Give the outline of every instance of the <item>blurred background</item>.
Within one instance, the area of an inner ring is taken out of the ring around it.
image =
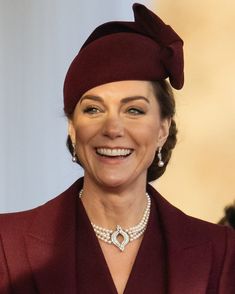
[[[66,148],[67,124],[63,112],[63,83],[67,68],[86,38],[97,25],[110,20],[133,20],[133,15],[131,6],[135,1],[123,0],[39,0],[0,0],[0,132],[1,136],[0,151],[0,212],[9,212],[29,209],[47,201],[66,189],[76,179],[82,175],[82,170],[71,162],[71,157]],[[224,206],[232,203],[235,198],[235,88],[233,84],[235,63],[234,53],[235,49],[235,2],[231,0],[222,1],[156,0],[137,1],[146,5],[157,13],[164,21],[172,26],[184,41],[185,59],[185,85],[182,91],[175,91],[177,106],[176,118],[179,130],[178,143],[166,172],[160,179],[153,184],[169,201],[190,215],[214,222],[222,218]]]

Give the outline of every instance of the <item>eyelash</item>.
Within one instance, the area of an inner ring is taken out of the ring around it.
[[[141,109],[133,107],[130,108],[126,111],[134,115],[142,115],[146,113]]]
[[[83,111],[83,113],[93,114],[97,114],[98,113],[103,111],[96,106],[87,106]]]
[[[83,113],[92,114],[96,114],[104,111],[101,110],[101,109],[96,106],[88,106],[84,108]],[[131,114],[132,115],[136,116],[146,114],[144,113],[146,112],[141,109],[134,107],[130,107],[132,108],[128,108],[126,112]]]

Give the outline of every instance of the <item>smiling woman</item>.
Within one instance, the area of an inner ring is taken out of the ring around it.
[[[154,158],[151,164],[147,170],[147,181],[149,182],[155,180],[161,176],[164,172],[166,168],[171,156],[172,150],[175,146],[176,142],[176,136],[177,132],[176,125],[174,120],[175,108],[175,102],[173,94],[167,82],[163,81],[147,82],[145,82],[151,91],[154,99],[158,105],[160,118],[168,120],[169,126],[169,130],[168,135],[164,144],[161,144],[161,159],[163,164],[159,167],[159,153],[155,152]],[[74,160],[81,165],[80,158],[78,158],[74,152],[73,143],[69,134],[67,141],[67,145],[72,157],[74,153]],[[139,100],[144,100],[149,103],[149,101],[146,97],[138,95],[127,97],[122,99],[122,103],[134,101]],[[133,107],[129,107],[127,111],[132,113],[138,115],[146,113],[143,108],[135,106]],[[102,101],[101,97],[93,95],[86,95],[81,98],[80,105],[84,98],[90,99],[90,102],[94,101]],[[85,111],[94,113],[99,112],[99,107],[97,110],[97,106],[91,103],[90,107]],[[142,82],[144,86],[144,81],[126,81],[123,84],[124,86],[126,82],[132,83],[133,88],[127,90],[135,90],[134,82],[137,84]],[[67,114],[70,124],[73,120],[73,114]],[[116,82],[113,86],[118,85]]]
[[[73,162],[81,164],[84,169],[84,177],[78,180],[67,190],[49,202],[30,211],[0,216],[0,292],[5,294],[14,293],[98,294],[103,293],[148,294],[159,293],[182,294],[233,294],[235,286],[235,233],[227,228],[207,223],[184,214],[165,200],[148,182],[158,178],[163,174],[170,159],[172,150],[176,144],[175,103],[171,86],[179,90],[183,85],[183,42],[170,26],[165,25],[157,16],[141,4],[134,4],[133,8],[135,17],[135,22],[112,22],[101,25],[91,34],[69,67],[64,84],[64,110],[68,120],[68,137],[67,144],[71,153]],[[166,81],[168,77],[171,85]]]
[[[154,92],[153,86],[150,82],[144,81],[120,81],[99,86],[87,91],[81,98],[76,107],[73,115],[69,122],[69,131],[71,140],[78,158],[84,169],[85,174],[84,181],[84,188],[94,190],[93,183],[102,185],[102,189],[113,187],[126,190],[128,188],[133,192],[134,190],[138,191],[145,186],[148,168],[152,163],[158,148],[163,146],[168,136],[170,123],[170,117],[162,118],[159,104]],[[116,154],[119,152],[123,154]]]

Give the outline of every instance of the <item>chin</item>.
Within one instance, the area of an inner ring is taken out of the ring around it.
[[[112,188],[119,188],[123,186],[124,187],[128,185],[129,183],[129,179],[128,181],[127,177],[108,176],[106,177],[98,177],[98,181],[103,187]]]
[[[132,175],[134,174],[128,176],[127,173],[125,176],[124,172],[122,175],[118,177],[117,174],[112,176],[113,175],[110,175],[102,177],[99,176],[98,178],[98,182],[104,187],[112,189],[120,189],[120,188],[124,189],[129,187],[133,185],[133,184],[137,186],[138,182],[142,182],[146,179],[146,175],[145,173],[137,176],[138,175]]]

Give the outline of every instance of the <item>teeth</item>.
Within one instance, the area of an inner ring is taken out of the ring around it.
[[[129,155],[132,151],[129,149],[117,149],[101,148],[97,148],[97,153],[101,155],[108,156],[124,156]]]

